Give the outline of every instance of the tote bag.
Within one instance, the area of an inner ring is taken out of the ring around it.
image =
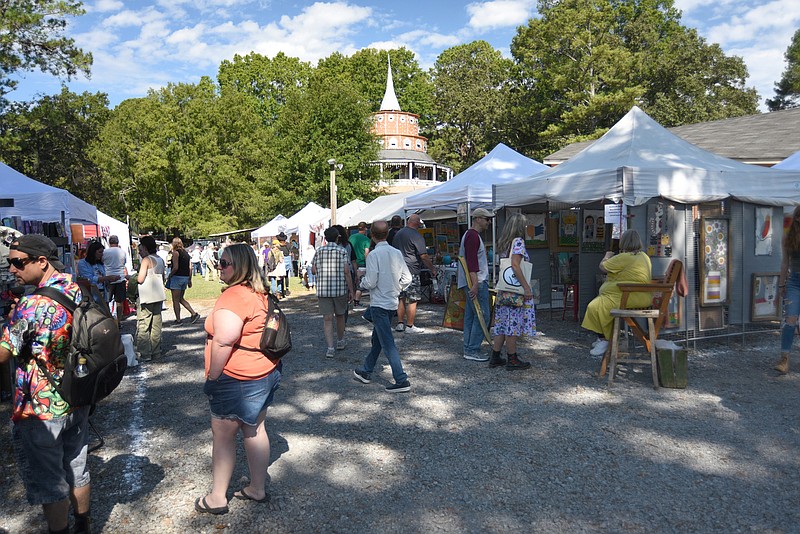
[[[166,300],[166,295],[163,283],[163,279],[161,275],[153,273],[153,269],[149,269],[144,282],[139,285],[139,295],[140,303],[145,304],[160,302]]]
[[[517,278],[512,267],[511,258],[503,258],[500,262],[500,269],[498,282],[495,287],[499,291],[511,292],[524,295],[524,289],[521,283]],[[529,262],[522,260],[520,264],[524,276],[526,280],[530,280],[533,265]]]

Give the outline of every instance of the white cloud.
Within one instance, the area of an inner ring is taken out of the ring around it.
[[[416,30],[396,36],[400,41],[405,43],[419,45],[434,48],[448,48],[457,45],[463,41],[459,37],[452,35],[448,35],[420,30]]]
[[[86,5],[87,12],[98,12],[103,13],[120,10],[124,7],[124,3],[118,0],[99,0],[93,5]]]
[[[106,18],[103,22],[104,26],[121,28],[122,27],[131,27],[140,26],[142,22],[140,14],[131,10],[126,10]]]
[[[494,0],[486,2],[469,4],[466,8],[470,16],[469,27],[476,30],[486,30],[524,25],[534,12],[534,2],[530,0]]]

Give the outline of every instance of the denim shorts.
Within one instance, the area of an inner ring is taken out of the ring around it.
[[[167,288],[173,290],[187,290],[190,278],[191,277],[185,276],[178,276],[176,275],[171,278],[168,283]]]
[[[267,376],[256,380],[240,380],[229,376],[223,373],[216,381],[206,380],[202,391],[209,397],[211,416],[220,419],[239,419],[242,423],[252,426],[256,426],[258,417],[272,402],[281,379],[280,365]]]
[[[14,423],[12,434],[18,469],[26,489],[28,504],[33,505],[56,503],[69,497],[71,488],[80,488],[90,483],[90,476],[87,465],[87,457],[89,437],[88,426],[89,406],[75,409],[71,414],[49,420],[43,420],[28,418]]]

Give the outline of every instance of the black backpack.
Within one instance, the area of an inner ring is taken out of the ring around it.
[[[82,299],[80,304],[76,304],[71,298],[51,287],[42,287],[33,292],[51,299],[68,309],[72,314],[72,336],[69,354],[65,360],[65,369],[60,385],[44,367],[40,366],[52,385],[66,402],[73,407],[92,406],[110,394],[120,383],[127,368],[127,361],[116,321],[107,311],[82,289]],[[77,378],[74,371],[78,364],[79,357],[85,357],[89,375]]]
[[[278,300],[272,293],[265,296],[267,300],[267,309],[266,318],[263,331],[258,348],[245,347],[238,344],[234,345],[235,348],[251,351],[258,351],[271,360],[279,360],[292,349],[291,334],[287,318],[279,306]]]

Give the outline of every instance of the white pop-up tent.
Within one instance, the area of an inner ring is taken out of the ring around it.
[[[800,151],[793,154],[772,167],[773,169],[794,170],[800,170]]]
[[[575,206],[606,199],[632,206],[644,205],[649,200],[658,197],[685,204],[719,201],[730,198],[754,204],[780,206],[800,203],[800,171],[784,171],[741,163],[706,151],[672,134],[635,106],[603,136],[571,159],[551,170],[512,184],[498,184],[493,186],[495,206],[522,206],[552,201]]]
[[[298,234],[299,242],[299,254],[301,265],[304,260],[303,256],[306,246],[310,241],[310,235],[320,233],[328,226],[330,218],[330,209],[324,208],[313,202],[309,202],[306,206],[285,221],[286,225],[285,232],[288,235],[294,233]]]
[[[110,216],[98,210],[97,213],[97,224],[100,228],[100,235],[103,239],[104,246],[108,247],[108,237],[115,234],[119,239],[119,245],[125,252],[125,261],[128,272],[133,272],[133,267],[131,253],[131,243],[129,225]]]
[[[288,219],[282,215],[279,214],[263,226],[251,232],[251,239],[256,240],[259,238],[263,238],[275,236],[282,232],[287,233],[292,233],[290,232],[286,232],[286,223]]]
[[[356,199],[340,207],[338,207],[336,211],[337,223],[347,227],[356,225],[361,221],[357,221],[353,224],[343,224],[354,218],[367,207],[368,203],[365,202],[359,199]]]
[[[0,162],[0,184],[2,184],[0,198],[12,198],[15,206],[0,208],[1,216],[20,216],[27,220],[40,220],[46,222],[62,222],[62,215],[66,233],[70,232],[69,223],[74,222],[97,224],[97,211],[95,207],[62,189],[47,185],[32,179]]]
[[[404,198],[418,192],[416,191],[409,191],[407,192],[385,195],[378,197],[368,204],[359,212],[353,215],[350,219],[342,220],[341,224],[347,227],[354,226],[363,221],[369,224],[377,220],[390,220],[394,214],[402,216],[404,212],[403,205]]]
[[[468,203],[470,210],[480,207],[488,207],[492,205],[492,185],[514,183],[549,169],[550,168],[515,151],[501,143],[480,160],[448,181],[439,186],[405,197],[404,206],[406,211],[437,208],[455,210],[460,203]]]

